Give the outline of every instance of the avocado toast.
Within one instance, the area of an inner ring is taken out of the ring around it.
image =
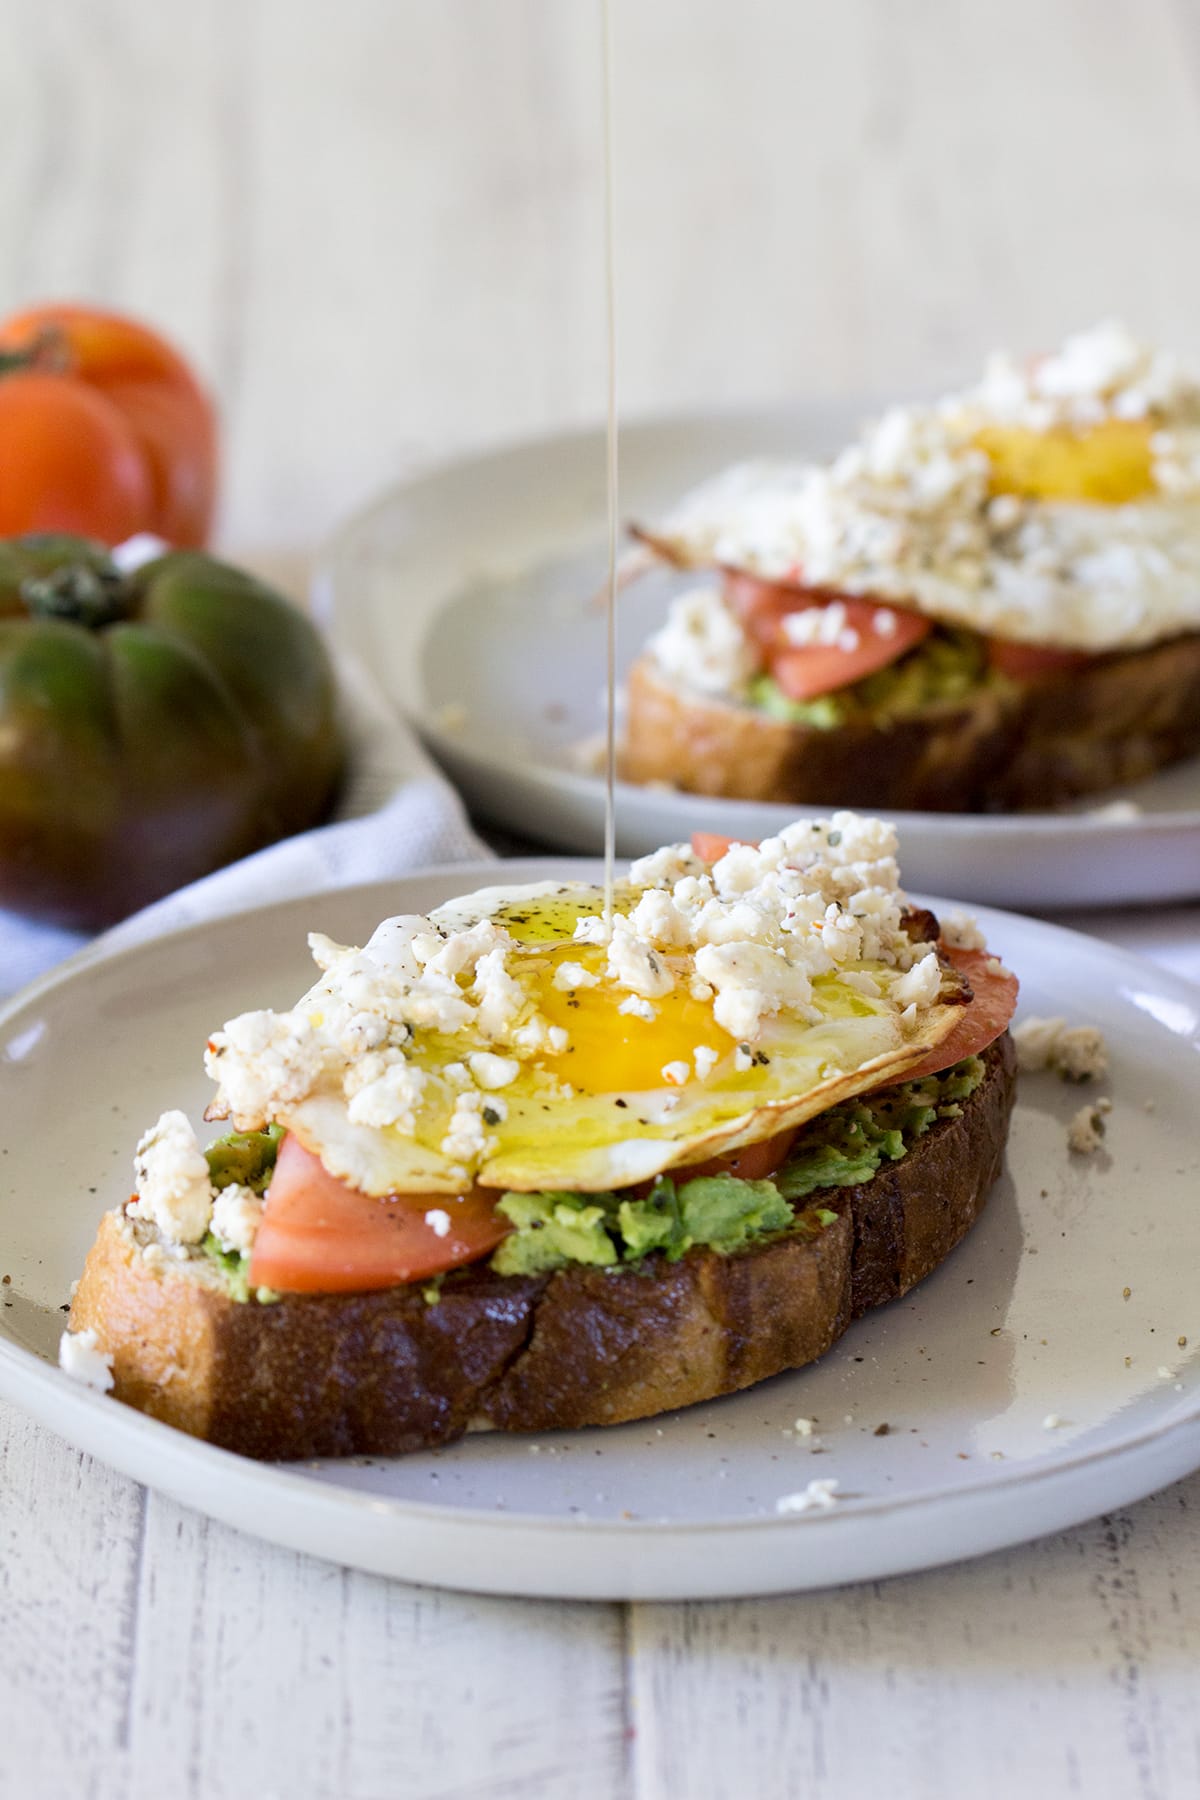
[[[905,1292],[947,1254],[970,1226],[1000,1168],[1015,1083],[1007,1025],[1017,985],[961,919],[942,929],[898,889],[891,828],[846,814],[797,824],[766,844],[673,846],[634,866],[606,918],[603,892],[579,883],[481,891],[427,917],[386,921],[364,949],[313,942],[322,977],[289,1014],[243,1014],[209,1039],[208,1064],[219,1086],[211,1113],[232,1127],[203,1154],[184,1115],[167,1113],[138,1145],[136,1194],[104,1218],[73,1301],[66,1347],[104,1359],[117,1398],[213,1442],[263,1458],[399,1451],[450,1441],[471,1428],[546,1429],[636,1419],[736,1390],[820,1356],[859,1312]]]

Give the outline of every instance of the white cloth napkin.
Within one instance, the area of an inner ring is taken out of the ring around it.
[[[191,923],[249,908],[263,902],[393,876],[439,863],[492,858],[470,827],[461,802],[361,665],[343,657],[339,665],[352,770],[334,821],[261,851],[170,894],[93,940],[96,951],[105,951]],[[31,922],[0,910],[0,996],[12,992],[90,942],[86,934]]]

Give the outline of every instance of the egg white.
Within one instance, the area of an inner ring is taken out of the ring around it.
[[[522,1056],[519,1074],[498,1096],[497,1118],[487,1125],[488,1145],[472,1175],[481,1186],[522,1191],[556,1188],[587,1192],[624,1187],[796,1126],[846,1097],[901,1075],[953,1028],[959,1008],[950,1002],[957,978],[948,972],[941,1001],[923,1013],[915,1033],[894,999],[864,997],[834,974],[815,977],[812,1000],[823,1016],[814,1024],[781,1012],[765,1020],[749,1069],[733,1040],[713,1023],[710,1004],[686,998],[680,981],[675,998],[656,1003],[661,1018],[651,1023],[617,1011],[627,993],[603,981],[566,996],[542,982],[541,999],[571,1021],[569,1048],[559,1056]],[[415,1135],[354,1122],[340,1086],[331,1080],[276,1115],[332,1173],[369,1194],[462,1192],[464,1167],[441,1148],[463,1080],[444,1074],[478,1050],[499,1048],[463,1033],[418,1033],[407,1055],[431,1077]],[[604,895],[595,887],[546,883],[520,888],[492,887],[451,902],[430,917],[444,931],[459,931],[485,917],[505,926],[524,943],[509,965],[517,975],[555,965],[565,955],[603,967],[603,952],[572,941],[576,918],[602,912]],[[679,1085],[661,1072],[702,1044],[718,1054],[705,1080],[694,1071]],[[626,885],[617,888],[616,907],[626,910],[638,895]],[[623,1066],[639,1071],[636,1082],[609,1078]]]

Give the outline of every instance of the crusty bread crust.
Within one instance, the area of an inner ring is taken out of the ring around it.
[[[941,702],[887,725],[858,720],[826,731],[772,718],[759,710],[689,692],[667,677],[647,654],[630,671],[622,775],[633,782],[663,781],[686,791],[722,797],[924,811],[1014,811],[1052,807],[1073,798],[1146,778],[1157,770],[1200,751],[1200,633],[1145,649],[1101,658],[1079,670],[979,693],[969,703]]]
[[[94,1328],[102,1348],[112,1353],[116,1398],[195,1435],[256,1458],[289,1459],[356,1453],[392,1454],[450,1442],[478,1423],[515,1431],[583,1427],[638,1419],[732,1392],[819,1358],[861,1312],[907,1292],[943,1259],[971,1226],[1001,1167],[1015,1087],[1015,1055],[1007,1033],[985,1053],[986,1077],[956,1118],[941,1119],[904,1157],[859,1187],[825,1190],[814,1197],[839,1216],[816,1237],[784,1235],[729,1257],[697,1248],[672,1265],[659,1256],[620,1271],[575,1267],[536,1277],[502,1277],[480,1264],[448,1277],[436,1304],[427,1304],[417,1285],[355,1295],[290,1295],[269,1304],[239,1303],[180,1264],[147,1261],[117,1212],[105,1216],[71,1307],[71,1329]]]

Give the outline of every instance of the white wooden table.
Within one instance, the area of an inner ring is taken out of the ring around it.
[[[1200,1791],[1200,1479],[1059,1537],[948,1570],[832,1593],[740,1604],[616,1607],[473,1599],[390,1584],[271,1549],[149,1494],[0,1408],[0,1797],[424,1800],[905,1795],[940,1800],[1079,1794],[1089,1800],[1189,1800]],[[160,320],[205,368],[223,402],[228,456],[223,536],[235,550],[305,549],[386,480],[468,446],[598,416],[603,394],[597,17],[590,0],[109,0],[1,0],[0,307],[51,294],[95,297]],[[621,388],[631,412],[827,390],[914,391],[970,372],[992,342],[1034,345],[1110,311],[1192,352],[1200,351],[1200,25],[1192,0],[915,0],[907,6],[849,0],[615,0]]]

